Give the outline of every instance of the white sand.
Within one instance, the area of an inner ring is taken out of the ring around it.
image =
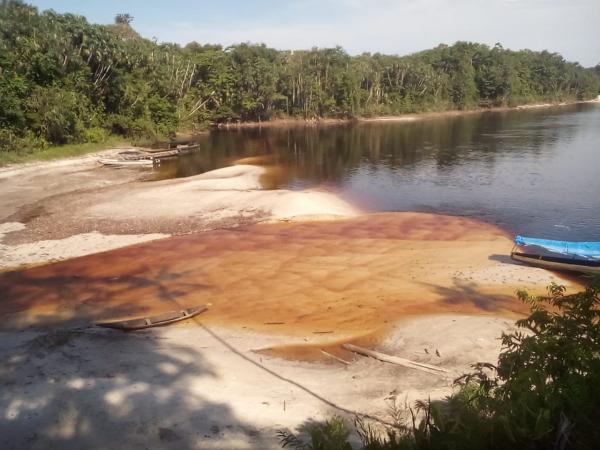
[[[140,235],[106,235],[96,232],[75,235],[67,238],[55,240],[42,240],[38,242],[7,246],[1,243],[5,233],[25,229],[25,224],[11,222],[0,224],[0,271],[17,268],[20,266],[45,263],[106,251],[134,244],[167,237],[168,234],[155,233]]]
[[[352,355],[347,356],[353,363],[347,367],[333,360],[327,364],[288,361],[257,354],[252,350],[280,343],[277,337],[212,327],[204,328],[192,323],[131,334],[101,330],[0,333],[0,379],[3,388],[0,393],[0,444],[1,448],[60,449],[101,448],[105,449],[140,448],[279,449],[276,433],[281,428],[295,429],[310,420],[323,420],[335,414],[351,418],[350,410],[375,416],[390,422],[389,408],[395,401],[398,405],[430,396],[435,400],[451,392],[451,379]],[[400,323],[378,349],[387,353],[444,367],[455,373],[468,370],[470,364],[480,361],[493,362],[498,351],[500,332],[512,327],[507,320],[489,317],[444,316],[415,319],[405,324]]]
[[[121,197],[89,207],[84,213],[90,217],[118,217],[122,219],[189,216],[194,216],[206,221],[238,216],[260,214],[264,219],[279,220],[310,217],[355,216],[358,211],[331,193],[312,190],[300,191],[278,190],[262,190],[260,178],[267,175],[267,168],[251,165],[234,165],[181,180],[172,180],[154,183],[150,186],[140,186]]]
[[[168,236],[170,233],[158,233],[154,228],[156,222],[162,220],[175,222],[180,218],[196,222],[201,229],[216,226],[224,219],[257,218],[253,220],[280,220],[341,217],[356,215],[355,209],[332,194],[316,191],[262,190],[260,179],[267,174],[267,168],[249,165],[231,166],[188,178],[149,183],[132,183],[140,174],[135,171],[106,170],[99,168],[94,158],[89,156],[70,160],[5,168],[0,174],[4,179],[2,200],[0,210],[7,217],[29,204],[52,216],[51,226],[72,226],[73,230],[68,237],[61,239],[45,239],[18,245],[7,245],[1,241],[5,234],[22,232],[33,225],[28,224],[10,225],[16,222],[0,223],[0,270],[12,269],[25,264],[36,264],[90,254]],[[130,221],[147,221],[144,233],[112,234],[95,232],[79,233],[76,225],[83,220],[93,223],[108,220],[124,224],[125,229]],[[72,197],[82,204],[82,208],[64,208]]]

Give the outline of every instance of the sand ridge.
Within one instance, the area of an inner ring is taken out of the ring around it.
[[[164,217],[173,218],[185,216],[192,216],[205,221],[245,215],[255,215],[274,220],[291,219],[314,216],[351,216],[359,214],[357,210],[333,194],[316,190],[295,191],[287,190],[267,190],[270,178],[277,175],[277,168],[243,164],[237,164],[184,179],[159,181],[149,185],[141,185],[117,198],[112,197],[105,201],[86,208],[85,215],[92,218],[97,217],[117,216],[122,220]]]

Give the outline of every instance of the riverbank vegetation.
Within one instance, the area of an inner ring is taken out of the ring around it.
[[[109,147],[121,145],[127,146],[126,140],[117,136],[110,136],[99,142],[87,142],[59,145],[45,145],[40,148],[34,148],[23,151],[0,151],[0,165],[23,163],[37,161],[47,161],[73,157],[84,155],[105,150]]]
[[[588,99],[597,96],[600,88],[600,68],[584,68],[555,53],[507,50],[498,44],[491,48],[483,44],[459,42],[406,56],[374,54],[350,55],[340,48],[280,51],[262,45],[242,44],[226,48],[216,45],[159,43],[142,37],[133,29],[131,15],[119,14],[112,25],[91,24],[82,16],[44,11],[16,0],[3,0],[0,10],[0,148],[2,152],[30,152],[52,145],[103,142],[109,135],[120,135],[132,140],[154,140],[172,135],[177,130],[197,131],[215,123],[243,121],[262,121],[280,117],[323,118],[345,118],[409,113]]]
[[[437,449],[589,449],[596,448],[600,439],[600,337],[600,279],[596,279],[584,292],[566,295],[563,287],[554,284],[549,287],[549,295],[535,298],[522,291],[518,296],[531,307],[531,313],[527,318],[516,322],[522,330],[502,336],[503,349],[496,366],[489,364],[476,364],[474,372],[457,379],[457,391],[444,401],[419,401],[414,408],[409,407],[404,418],[397,408],[393,410],[397,428],[389,428],[387,436],[383,436],[363,421],[357,421],[357,429],[364,450]],[[350,432],[343,420],[334,418],[324,423],[310,424],[306,427],[309,437],[308,442],[286,431],[280,433],[282,445],[289,448],[322,450],[353,449],[348,440]]]

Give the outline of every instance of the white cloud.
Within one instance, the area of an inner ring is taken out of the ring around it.
[[[219,43],[226,45],[242,42],[263,42],[272,47],[283,49],[301,49],[315,46],[330,47],[338,44],[353,54],[365,51],[404,54],[432,47],[442,42],[452,43],[458,40],[467,40],[493,44],[500,41],[505,47],[516,49],[529,48],[537,50],[547,49],[561,53],[569,60],[577,60],[588,66],[600,63],[600,41],[597,29],[600,24],[600,0],[457,0],[453,1],[435,0],[408,0],[402,1],[380,0],[297,0],[285,4],[286,20],[278,16],[281,5],[276,13],[264,11],[260,19],[238,17],[227,23],[196,22],[192,20],[174,24],[164,24],[155,30],[139,30],[147,36],[155,36],[164,41],[174,41],[184,44],[193,40],[204,43]]]

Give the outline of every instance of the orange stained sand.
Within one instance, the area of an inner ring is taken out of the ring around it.
[[[94,320],[149,315],[210,302],[213,306],[200,319],[206,323],[240,326],[290,335],[307,335],[341,338],[371,333],[409,315],[437,313],[479,313],[513,315],[525,310],[513,293],[520,287],[543,289],[547,283],[527,285],[515,279],[513,269],[531,270],[493,260],[492,255],[508,255],[512,243],[500,229],[472,219],[419,213],[386,213],[325,222],[262,224],[229,230],[219,230],[169,238],[20,271],[0,274],[1,313],[4,326],[41,325],[68,319]]]

